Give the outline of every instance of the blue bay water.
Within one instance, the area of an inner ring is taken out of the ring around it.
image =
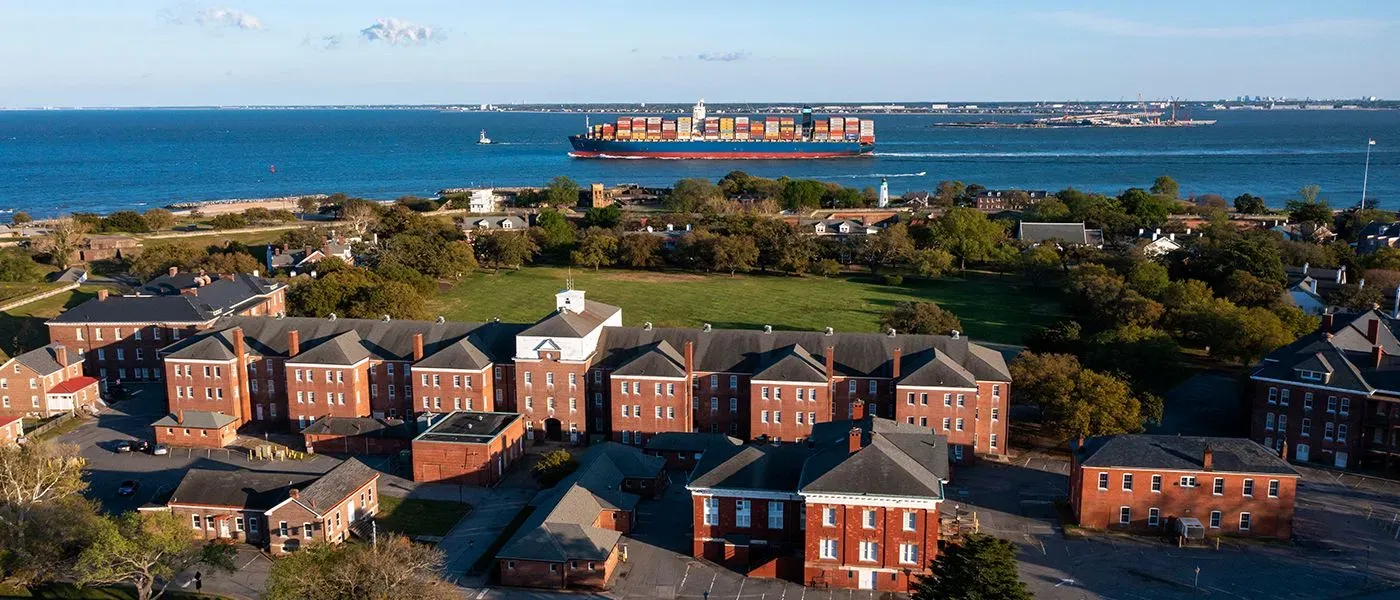
[[[39,215],[158,206],[174,202],[340,192],[385,200],[408,194],[426,196],[447,187],[538,185],[561,173],[582,182],[665,184],[684,177],[717,178],[737,168],[756,175],[819,178],[857,187],[872,186],[888,176],[892,194],[933,188],[940,179],[956,179],[995,187],[1057,190],[1067,186],[1112,193],[1133,185],[1147,187],[1157,175],[1167,174],[1179,180],[1183,194],[1219,193],[1227,199],[1249,191],[1279,206],[1304,185],[1318,184],[1334,206],[1351,206],[1360,199],[1366,138],[1375,137],[1368,190],[1385,208],[1400,209],[1400,111],[1201,111],[1194,117],[1219,120],[1217,125],[1197,128],[1077,129],[1052,130],[932,128],[931,123],[959,118],[934,115],[876,115],[877,152],[868,158],[812,161],[730,161],[588,160],[568,158],[566,136],[584,128],[582,114],[471,113],[422,110],[125,110],[99,111],[0,112],[0,207],[24,209]],[[477,132],[486,128],[496,144],[477,146]]]

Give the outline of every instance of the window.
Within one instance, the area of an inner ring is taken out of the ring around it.
[[[248,532],[255,534],[260,532],[260,517],[254,517],[247,520]]]
[[[871,509],[865,509],[863,512],[862,526],[866,529],[872,529],[876,528],[876,524],[877,514],[875,510]]]
[[[1127,506],[1121,506],[1120,509],[1119,523],[1124,525],[1131,524],[1131,507]]]
[[[1320,372],[1305,370],[1298,370],[1299,378],[1303,380],[1312,381],[1321,381],[1324,377],[1324,373]]]
[[[804,417],[803,413],[799,411],[794,414],[796,414],[796,418],[795,422],[799,425],[804,425]]]
[[[1278,415],[1278,431],[1282,434],[1286,433],[1287,423],[1287,415],[1282,413]]]
[[[710,400],[710,412],[714,413],[718,412],[718,399],[713,397]]]
[[[290,532],[287,521],[279,521],[278,534],[282,537],[290,537]]]
[[[1241,512],[1239,519],[1239,529],[1242,531],[1248,531],[1251,527],[1252,515],[1248,512]]]
[[[719,517],[719,502],[717,498],[707,496],[704,500],[704,507],[705,509],[703,523],[706,525],[714,525],[718,523]],[[626,438],[628,432],[624,431],[623,434]]]
[[[528,385],[532,383],[532,372],[527,371],[523,373],[523,382]],[[625,394],[625,389],[624,392]]]
[[[1279,494],[1279,480],[1269,480],[1268,485],[1267,494],[1269,498],[1277,498]]]
[[[1224,491],[1224,479],[1220,477],[1216,477],[1213,481],[1213,489],[1212,491],[1213,495],[1223,495]]]
[[[1197,483],[1197,480],[1195,476],[1181,476],[1179,485],[1182,487],[1196,487]]]
[[[1211,511],[1209,518],[1209,528],[1216,529],[1220,528],[1222,515],[1221,511]]]
[[[780,501],[770,501],[768,505],[768,527],[771,529],[782,529],[784,525],[784,504]]]
[[[1124,473],[1122,476],[1122,491],[1132,491],[1133,487],[1133,473]]]
[[[1107,490],[1109,483],[1109,474],[1106,472],[1100,472],[1098,475],[1098,489],[1103,490]]]
[[[831,539],[822,539],[819,544],[820,552],[820,558],[825,559],[836,559],[837,544],[837,540]]]
[[[548,372],[544,375],[546,375],[546,385],[554,385],[554,372]]]
[[[808,417],[808,423],[811,424],[815,424],[816,421],[815,416],[815,412],[809,412],[807,413]]]
[[[1270,404],[1277,404],[1278,392],[1278,388],[1274,387],[1269,387],[1267,394],[1267,402]]]
[[[999,418],[999,408],[993,406],[990,410],[991,418],[993,421],[997,421]]]
[[[998,447],[998,434],[992,433],[989,438],[989,443],[990,447],[994,449]]]
[[[957,396],[957,406],[961,408],[961,407],[965,407],[965,394],[959,393]]]
[[[915,395],[912,391],[907,394],[907,404],[911,406],[915,404]]]
[[[1301,420],[1300,427],[1300,437],[1310,437],[1311,419],[1306,417],[1305,417]]]
[[[655,418],[657,419],[661,419],[662,417],[663,411],[662,407],[658,406],[655,407]]]
[[[193,528],[198,529],[203,529],[202,520],[201,515],[192,515],[192,524]]]
[[[837,512],[835,508],[831,507],[825,507],[823,510],[823,526],[833,527],[836,526],[837,516]]]
[[[1148,525],[1151,527],[1157,527],[1160,523],[1160,509],[1155,507],[1149,508],[1148,517]]]
[[[1279,404],[1281,406],[1288,406],[1289,404],[1291,390],[1287,389],[1282,389],[1280,393]]]
[[[779,400],[782,398],[781,392],[782,388],[780,387],[773,387],[773,398]]]
[[[860,560],[864,562],[873,562],[877,561],[878,551],[878,546],[877,542],[863,541],[859,543]]]
[[[768,416],[768,412],[768,410],[761,411],[761,422],[764,423],[768,423],[769,421]]]
[[[946,431],[950,430],[951,419],[945,416],[942,420],[942,430]]]
[[[804,400],[805,396],[803,388],[797,388],[796,393],[796,400],[800,402]]]
[[[1327,409],[1326,409],[1328,413],[1335,413],[1337,410],[1337,396],[1329,396],[1327,403]]]
[[[1343,397],[1341,400],[1339,415],[1346,416],[1349,414],[1350,404],[1350,399]]]
[[[1253,497],[1254,484],[1252,479],[1244,479],[1242,489],[1242,495],[1248,497]]]
[[[1326,422],[1324,429],[1324,439],[1328,440],[1332,440],[1334,437],[1335,423],[1331,422]]]
[[[1313,392],[1305,392],[1303,400],[1303,410],[1306,412],[1313,410]]]
[[[905,531],[915,531],[917,524],[917,513],[910,511],[904,511],[903,527]]]
[[[1265,424],[1265,431],[1274,431],[1275,427],[1275,414],[1271,412],[1266,413]]]
[[[307,539],[311,539],[312,533],[313,528],[311,523],[303,523],[303,537]]]
[[[956,418],[956,428],[959,432],[964,430],[964,418]]]
[[[737,398],[729,398],[729,414],[737,414],[738,408]]]
[[[917,564],[918,560],[918,545],[914,544],[900,544],[900,562],[904,564]]]
[[[744,499],[736,500],[736,526],[742,528],[746,528],[751,526],[751,501]]]
[[[769,399],[769,389],[766,385],[761,388],[761,399]]]
[[[781,423],[781,416],[782,412],[774,410],[772,414],[774,423]]]
[[[1162,476],[1159,474],[1155,474],[1151,476],[1151,491],[1155,493],[1160,493],[1162,486]]]

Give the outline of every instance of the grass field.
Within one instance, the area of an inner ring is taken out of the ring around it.
[[[94,297],[102,286],[84,285],[79,288],[20,306],[8,312],[0,313],[0,349],[7,355],[12,356],[21,350],[26,351],[48,344],[48,332],[44,322],[60,313],[64,309],[73,307]]]
[[[381,528],[408,536],[445,536],[471,509],[470,505],[454,502],[399,498],[381,495],[379,501],[379,511],[376,516]]]
[[[878,332],[881,315],[901,301],[932,301],[960,316],[967,335],[992,342],[1019,344],[1025,332],[1036,326],[1052,323],[1063,315],[1057,291],[1052,287],[1034,288],[1017,276],[974,274],[931,281],[910,278],[901,286],[884,285],[859,276],[826,279],[818,277],[704,275],[610,270],[597,272],[573,269],[575,287],[586,291],[589,298],[623,307],[624,323],[636,326],[648,321],[659,327],[697,327],[706,322],[721,328],[760,328],[766,324],[778,329],[817,330],[830,326],[839,331]],[[482,321],[497,317],[510,322],[532,322],[554,310],[554,293],[562,289],[570,272],[564,268],[532,267],[520,270],[476,274],[428,302],[432,314],[458,320]]]
[[[0,304],[29,295],[38,293],[56,285],[49,283],[29,283],[7,282],[0,282]]]

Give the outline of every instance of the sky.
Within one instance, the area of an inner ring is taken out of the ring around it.
[[[1024,0],[954,2],[943,0],[709,0],[705,2],[589,0],[220,0],[216,1],[102,0],[0,0],[0,107],[643,102],[877,101],[1051,101],[1185,98],[1207,100],[1249,95],[1325,98],[1400,97],[1400,3],[1387,0],[1180,0],[1172,3]]]

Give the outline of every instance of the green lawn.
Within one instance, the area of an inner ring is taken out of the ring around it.
[[[470,505],[454,502],[399,498],[381,495],[379,501],[379,511],[375,518],[382,529],[411,537],[416,536],[445,536],[471,509]]]
[[[1031,287],[1020,276],[979,274],[928,281],[910,277],[900,286],[888,286],[860,276],[831,278],[750,275],[735,276],[607,270],[597,272],[573,269],[575,287],[586,291],[589,298],[623,307],[624,323],[636,326],[648,321],[659,327],[698,327],[704,323],[723,328],[760,328],[765,325],[792,330],[819,330],[829,326],[839,331],[878,332],[881,315],[900,301],[932,301],[959,315],[968,336],[993,342],[1018,344],[1029,329],[1054,322],[1064,316],[1055,286]],[[453,320],[485,321],[497,316],[507,322],[532,322],[554,310],[554,293],[563,289],[569,270],[555,267],[531,267],[516,271],[475,274],[428,302],[431,313]]]
[[[7,282],[0,282],[0,303],[6,302],[30,295],[38,293],[55,286],[55,284],[45,283],[29,283]]]
[[[12,310],[0,314],[0,349],[7,355],[12,356],[21,351],[33,350],[48,343],[48,332],[44,322],[65,310],[93,298],[102,286],[85,285],[72,290],[20,306]]]

